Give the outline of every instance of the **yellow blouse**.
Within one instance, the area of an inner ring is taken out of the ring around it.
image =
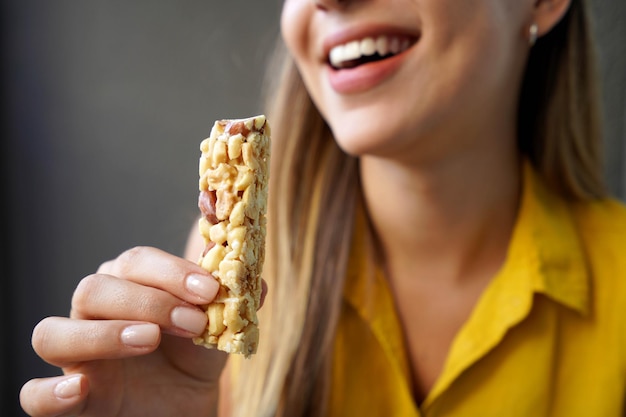
[[[626,415],[626,208],[612,200],[580,204],[567,203],[549,192],[532,169],[526,166],[524,170],[524,189],[520,211],[504,265],[485,290],[470,316],[453,341],[441,375],[422,404],[415,404],[410,383],[410,371],[401,327],[390,291],[381,272],[372,266],[365,232],[357,231],[344,296],[344,303],[336,340],[329,416],[376,416],[439,417],[474,416],[489,417],[598,416],[609,417]]]

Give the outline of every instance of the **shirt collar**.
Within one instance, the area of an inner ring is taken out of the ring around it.
[[[577,231],[576,222],[570,203],[550,192],[528,161],[523,163],[523,187],[518,214],[504,264],[482,295],[469,319],[460,331],[450,349],[449,357],[441,376],[424,402],[423,407],[428,408],[456,377],[496,345],[510,328],[524,319],[530,312],[535,294],[542,294],[555,302],[572,309],[582,315],[588,314],[590,301],[589,271],[585,252]],[[366,219],[362,210],[357,210],[356,227],[344,295],[346,300],[370,326],[394,366],[401,370],[406,380],[410,381],[410,372],[406,353],[403,349],[402,329],[396,315],[393,298],[381,270],[373,260],[373,246]]]
[[[585,252],[576,228],[575,219],[569,203],[548,190],[529,162],[525,161],[523,165],[523,190],[518,216],[508,251],[506,268],[511,267],[528,280],[529,287],[535,292],[541,293],[556,301],[585,315],[589,309],[589,272]],[[360,310],[367,311],[369,316],[375,311],[376,297],[372,295],[380,292],[373,287],[385,286],[384,280],[371,274],[376,268],[371,260],[372,249],[369,240],[368,226],[362,208],[357,209],[356,227],[348,277],[344,293],[347,299]]]
[[[523,195],[517,223],[509,252],[509,257],[519,257],[518,261],[525,260],[534,291],[543,294],[556,301],[585,315],[589,312],[589,274],[587,262],[570,204],[547,189],[529,162],[524,162]],[[509,259],[515,264],[517,260]]]

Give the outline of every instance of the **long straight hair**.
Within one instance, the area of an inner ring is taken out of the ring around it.
[[[341,305],[343,283],[351,240],[354,208],[359,191],[357,160],[339,149],[327,125],[311,101],[297,70],[281,44],[278,49],[280,68],[270,70],[277,77],[268,85],[272,95],[268,109],[273,141],[272,147],[268,210],[268,228],[265,266],[263,273],[270,289],[259,317],[262,328],[258,352],[253,358],[237,364],[236,384],[232,387],[236,396],[232,402],[235,416],[299,416],[324,414],[334,333]]]
[[[588,7],[585,0],[573,0],[569,10],[561,21],[548,33],[537,41],[530,54],[522,86],[518,118],[518,144],[521,152],[527,156],[549,186],[563,197],[572,200],[582,200],[600,198],[607,194],[603,176],[602,134],[597,75],[597,66]]]
[[[262,334],[258,352],[253,359],[239,362],[231,391],[234,396],[231,402],[235,416],[323,416],[326,412],[334,339],[342,301],[342,292],[352,234],[356,204],[360,196],[358,161],[339,149],[328,127],[312,102],[293,62],[283,50],[279,60],[282,64],[279,77],[273,67],[268,110],[273,136],[265,278],[270,289],[260,316]],[[529,159],[546,182],[564,198],[576,200],[594,199],[604,195],[600,151],[600,122],[595,75],[595,65],[586,6],[583,0],[573,0],[570,9],[552,32],[537,42],[529,57],[518,111],[520,152]]]

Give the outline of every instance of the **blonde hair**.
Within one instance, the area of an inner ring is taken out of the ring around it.
[[[360,196],[358,161],[339,149],[328,127],[313,104],[291,59],[283,52],[280,75],[270,87],[271,94],[268,115],[272,125],[273,139],[265,276],[270,291],[260,314],[262,337],[257,355],[237,365],[236,382],[233,386],[233,414],[237,416],[323,416],[326,410],[334,338],[342,302],[342,291],[352,233],[356,203]],[[594,64],[585,6],[582,0],[573,0],[570,10],[552,33],[537,43],[529,58],[519,110],[519,148],[532,162],[548,184],[565,198],[588,199],[605,195],[601,177],[599,120],[593,68]]]
[[[268,230],[265,267],[263,273],[270,289],[260,316],[262,336],[257,354],[250,360],[237,365],[235,415],[242,416],[295,416],[308,415],[315,409],[314,415],[323,415],[326,402],[326,387],[336,324],[342,299],[342,284],[349,251],[355,200],[359,189],[357,160],[339,149],[328,127],[313,104],[293,63],[281,46],[278,53],[283,56],[279,76],[269,90],[274,91],[268,113],[273,133],[268,210]]]
[[[603,177],[602,156],[602,135],[595,52],[587,2],[583,0],[572,0],[571,6],[562,20],[547,34],[538,40],[531,50],[522,86],[518,118],[518,142],[521,152],[526,155],[549,186],[566,199],[583,200],[600,198],[606,196],[606,188]]]

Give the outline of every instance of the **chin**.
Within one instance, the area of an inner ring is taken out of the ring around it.
[[[381,111],[355,111],[345,112],[334,112],[335,117],[328,118],[327,122],[339,147],[345,152],[355,157],[370,156],[390,157],[410,144],[415,142],[415,132],[400,127],[408,125],[406,120],[398,120],[387,112],[384,118]]]
[[[345,152],[350,155],[357,157],[368,155],[377,155],[381,156],[389,151],[390,139],[383,134],[377,129],[370,128],[364,125],[342,124],[341,128],[332,130],[335,140],[340,148]]]

